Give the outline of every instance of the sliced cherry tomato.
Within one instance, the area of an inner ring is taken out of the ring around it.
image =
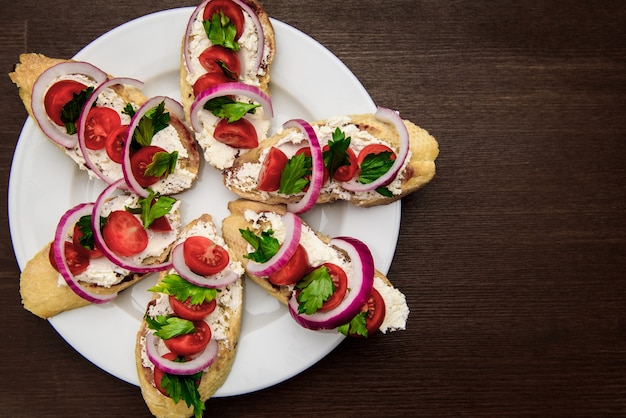
[[[71,274],[75,276],[85,272],[89,265],[89,258],[79,253],[76,249],[72,241],[66,241],[64,245],[64,251],[67,264]],[[53,247],[51,244],[49,252],[49,259],[50,263],[55,270],[59,272],[55,259],[54,254]]]
[[[239,39],[243,31],[244,19],[242,8],[230,0],[213,0],[208,3],[203,12],[203,20],[211,19],[214,13],[221,11],[225,16],[229,18],[235,27],[237,32],[235,39]]]
[[[275,147],[272,147],[264,160],[258,176],[257,187],[259,190],[269,192],[279,190],[281,175],[288,162],[288,157],[279,149]]]
[[[112,131],[108,136],[106,140],[105,147],[107,154],[111,160],[119,164],[121,164],[123,160],[123,154],[129,126],[127,125],[121,125]]]
[[[210,73],[223,73],[229,78],[236,81],[239,77],[240,69],[240,63],[239,58],[236,53],[232,50],[219,45],[212,45],[204,50],[199,57],[200,64]]]
[[[83,234],[80,228],[77,223],[74,228],[72,238],[74,247],[77,252],[86,257],[91,258],[98,258],[103,256],[102,251],[95,246],[91,250],[85,247],[80,244],[80,239],[83,235]]]
[[[169,302],[175,314],[180,317],[192,321],[198,321],[203,319],[215,310],[217,304],[215,299],[209,302],[204,302],[200,304],[190,304],[190,298],[185,301],[180,301],[173,296],[169,296]]]
[[[132,256],[141,253],[148,245],[148,236],[141,223],[133,214],[124,210],[117,210],[110,213],[102,231],[103,237],[107,245],[112,251],[121,256]]]
[[[154,155],[159,152],[168,152],[162,148],[157,146],[150,145],[141,148],[134,153],[131,157],[131,170],[135,178],[140,185],[145,188],[157,182],[161,177],[146,175],[145,172],[147,168],[153,161]]]
[[[353,178],[356,174],[358,170],[357,158],[356,155],[352,149],[348,147],[347,152],[350,164],[341,166],[336,170],[333,176],[333,179],[343,182],[344,181],[348,181]],[[325,152],[329,150],[329,146],[325,145],[322,149],[322,152]]]
[[[224,248],[205,237],[199,236],[194,236],[186,239],[183,245],[183,253],[186,265],[195,273],[204,276],[209,276],[218,273],[228,266],[230,260],[228,252]]]
[[[382,152],[391,152],[390,160],[395,160],[396,156],[395,152],[390,148],[385,145],[381,144],[371,144],[364,147],[359,153],[357,161],[358,165],[361,166],[366,156],[370,154],[378,154]]]
[[[289,285],[297,283],[301,279],[309,272],[310,268],[307,252],[303,246],[299,244],[294,254],[284,267],[269,276],[268,279],[272,284],[279,285]]]
[[[73,99],[74,94],[78,94],[88,87],[77,81],[71,80],[61,80],[52,85],[48,90],[44,98],[44,106],[47,114],[53,122],[60,126],[64,126],[61,116],[62,108]]]
[[[323,304],[321,308],[319,308],[317,312],[327,312],[337,307],[343,300],[347,291],[347,277],[345,271],[337,265],[332,263],[324,263],[323,266],[327,268],[333,282],[335,289],[333,293]]]
[[[178,336],[165,340],[164,342],[167,348],[172,352],[180,356],[190,356],[202,352],[208,344],[212,335],[209,325],[203,320],[193,322],[196,330],[195,332]]]
[[[207,73],[199,77],[194,84],[193,87],[194,96],[198,96],[203,91],[210,87],[220,84],[234,81],[222,72],[210,72],[212,73]]]
[[[366,327],[368,332],[368,336],[374,334],[381,326],[385,316],[386,307],[383,299],[379,292],[373,287],[366,303],[361,307],[361,312],[367,312],[366,323]]]
[[[242,118],[234,122],[228,123],[227,119],[221,119],[216,126],[214,133],[214,138],[218,141],[233,147],[237,148],[250,149],[258,147],[258,139],[256,130],[253,124],[247,120]]]
[[[297,155],[301,154],[305,154],[307,156],[311,157],[311,151],[310,147],[306,146],[301,148],[297,150],[295,154]],[[329,177],[329,173],[328,169],[324,166],[324,171],[322,185],[323,185],[328,181]],[[307,184],[303,190],[303,191],[307,191],[309,186]],[[310,180],[310,176],[306,176],[307,179]]]
[[[107,107],[94,107],[89,110],[85,125],[85,144],[88,149],[97,150],[104,148],[109,135],[121,125],[121,120],[119,115],[114,109]]]

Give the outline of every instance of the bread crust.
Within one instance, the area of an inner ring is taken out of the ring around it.
[[[408,120],[403,120],[409,134],[411,158],[402,173],[401,193],[388,197],[375,193],[344,193],[340,194],[324,191],[320,194],[317,203],[321,204],[339,200],[346,200],[355,206],[366,207],[388,204],[400,199],[422,187],[433,179],[436,171],[435,162],[439,152],[438,143],[435,138],[426,131]],[[300,195],[285,195],[274,192],[267,193],[259,191],[256,187],[240,187],[233,179],[237,179],[239,172],[246,163],[259,163],[263,150],[273,147],[290,132],[296,128],[289,128],[262,141],[257,148],[236,158],[232,167],[223,171],[223,179],[226,187],[241,197],[246,199],[273,204],[284,204],[296,202],[301,199]],[[348,115],[350,122],[375,137],[387,143],[394,149],[398,149],[400,145],[400,138],[395,127],[391,124],[377,120],[373,114]],[[327,124],[327,120],[312,121],[312,126],[322,126]],[[349,195],[349,199],[345,199],[345,195]]]
[[[225,308],[229,326],[225,336],[225,340],[218,340],[218,353],[216,358],[209,368],[203,374],[198,388],[202,401],[206,402],[224,383],[229,373],[235,358],[241,326],[243,308],[242,299],[235,309]],[[193,408],[187,406],[183,400],[176,403],[170,398],[162,394],[154,384],[153,372],[151,368],[144,367],[142,361],[143,340],[149,331],[145,319],[143,319],[137,335],[135,350],[135,361],[142,395],[152,414],[157,417],[179,418],[193,416]],[[212,223],[212,216],[204,214],[188,224],[183,231],[187,231],[199,222]],[[230,285],[239,287],[241,295],[243,295],[243,281],[240,277],[236,282]],[[169,273],[164,272],[159,275],[159,282]],[[231,259],[236,260],[233,252],[229,251]],[[154,303],[157,298],[156,294],[150,303]]]

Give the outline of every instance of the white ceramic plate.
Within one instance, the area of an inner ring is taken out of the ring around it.
[[[103,187],[103,183],[89,180],[72,162],[41,134],[30,117],[24,125],[14,156],[9,185],[9,204],[10,226],[14,249],[20,268],[53,237],[55,227],[62,214],[73,205],[94,200]],[[228,396],[252,392],[281,382],[305,370],[321,359],[342,341],[340,334],[308,331],[295,324],[284,307],[252,283],[247,283],[245,293],[245,310],[237,357],[228,379],[214,396]],[[272,95],[275,112],[273,130],[290,118],[296,117],[313,120],[341,114],[374,112],[376,106],[358,80],[340,60],[314,40],[286,24],[273,20],[278,51],[272,69]],[[134,77],[145,81],[145,95],[167,95],[179,100],[178,81],[180,42],[186,23],[193,9],[182,8],[159,12],[129,22],[100,37],[80,51],[75,58],[91,62],[112,75]],[[145,290],[157,281],[154,274],[123,293],[113,302],[105,306],[93,305],[60,314],[49,320],[61,336],[82,355],[102,369],[127,382],[138,385],[134,359],[134,338],[151,293]],[[315,228],[330,236],[348,235],[361,239],[370,246],[378,269],[387,273],[395,251],[400,222],[400,203],[364,210],[340,203],[316,208],[304,217]],[[223,188],[218,171],[204,164],[198,183],[181,195],[183,220],[188,221],[205,212],[211,213],[219,226],[222,219],[228,215],[226,204],[237,196]]]

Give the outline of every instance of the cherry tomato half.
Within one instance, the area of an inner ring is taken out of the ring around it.
[[[137,182],[144,188],[156,183],[161,177],[146,175],[145,172],[147,168],[153,161],[154,155],[159,152],[168,152],[162,148],[157,146],[150,145],[141,148],[134,153],[131,157],[131,170]]]
[[[283,268],[272,274],[267,278],[271,283],[277,285],[288,285],[297,283],[300,280],[308,273],[310,268],[309,264],[308,255],[304,247],[299,244],[294,254]]]
[[[212,45],[204,50],[199,57],[200,64],[210,73],[222,73],[232,80],[238,80],[241,67],[240,69],[240,63],[239,58],[234,51],[219,45]]]
[[[369,336],[375,333],[380,327],[384,319],[386,307],[383,299],[379,292],[373,287],[368,299],[361,309],[361,312],[367,312],[366,322],[366,326]]]
[[[85,125],[85,144],[88,149],[97,150],[104,148],[109,134],[118,128],[121,124],[121,120],[119,114],[111,108],[107,107],[94,107],[89,110]]]
[[[44,106],[47,114],[51,120],[59,126],[63,126],[64,124],[61,117],[62,108],[73,99],[74,94],[78,94],[88,87],[81,83],[73,80],[61,80],[52,85],[45,94],[44,101]]]
[[[252,123],[247,120],[242,118],[234,122],[228,123],[227,119],[221,119],[216,126],[214,133],[214,138],[218,141],[226,144],[232,147],[246,149],[256,148],[258,145],[258,139],[256,130]]]
[[[396,156],[395,152],[390,148],[383,144],[371,144],[366,146],[359,152],[357,160],[358,165],[361,166],[366,156],[370,154],[378,154],[382,152],[391,152],[390,160],[395,160]]]
[[[216,244],[208,238],[200,236],[194,236],[186,239],[183,245],[183,254],[185,262],[190,269],[195,273],[204,276],[209,276],[218,273],[228,266],[230,260],[228,252],[222,247]]]
[[[215,299],[209,302],[204,302],[200,304],[190,304],[190,298],[185,301],[180,301],[173,296],[169,296],[169,302],[175,314],[180,317],[192,321],[198,321],[203,319],[215,310],[217,304]]]
[[[75,276],[80,274],[88,268],[89,264],[89,258],[79,253],[74,246],[73,242],[67,240],[64,245],[64,251],[67,264],[71,274]],[[52,267],[57,271],[59,271],[55,259],[54,254],[53,247],[54,246],[50,245],[49,256],[49,260]]]
[[[258,176],[257,187],[259,190],[269,192],[279,190],[281,176],[284,169],[288,162],[288,157],[279,149],[275,147],[272,147],[264,160]]]
[[[84,235],[77,224],[74,227],[72,239],[75,250],[82,255],[89,258],[98,258],[103,256],[103,253],[96,246],[91,250],[85,247],[80,244],[80,238]]]
[[[123,158],[125,143],[127,137],[129,125],[121,125],[115,129],[108,135],[106,140],[105,147],[107,154],[111,160],[119,164],[123,163]]]
[[[110,213],[102,231],[104,240],[109,248],[118,255],[123,256],[132,256],[140,253],[148,246],[148,236],[141,223],[133,214],[124,210],[117,210]]]
[[[333,179],[343,182],[344,181],[348,181],[354,177],[357,172],[358,168],[357,159],[356,155],[352,149],[348,147],[347,152],[350,164],[338,167],[333,176]],[[322,149],[322,152],[325,152],[329,150],[329,146],[325,145]]]
[[[208,344],[212,335],[209,325],[203,320],[193,322],[196,329],[194,333],[180,335],[163,341],[167,348],[172,352],[180,356],[190,356],[202,352]]]
[[[197,79],[193,86],[193,92],[196,97],[201,93],[208,88],[216,85],[234,81],[223,73],[225,72],[212,72],[204,74]]]
[[[347,277],[345,271],[337,265],[332,263],[324,263],[323,266],[327,268],[333,282],[335,289],[333,293],[323,304],[321,308],[319,308],[317,312],[327,312],[337,307],[343,300],[347,291]]]
[[[230,0],[213,0],[208,3],[203,12],[203,20],[207,20],[212,18],[213,14],[220,11],[231,20],[236,29],[236,33],[235,39],[239,39],[243,31],[244,19],[242,8]]]

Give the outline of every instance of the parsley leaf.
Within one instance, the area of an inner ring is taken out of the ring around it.
[[[178,336],[188,334],[195,332],[195,327],[192,321],[191,321],[174,316],[169,316],[159,315],[153,318],[146,314],[145,318],[149,328],[155,331],[155,335],[160,338],[166,340]]]
[[[289,194],[295,194],[300,192],[308,185],[309,180],[304,177],[312,174],[312,158],[307,156],[303,153],[300,154],[297,154],[290,158],[281,175],[279,191],[280,193]]]
[[[139,208],[130,208],[126,207],[126,210],[132,213],[141,215],[141,218],[144,229],[148,229],[150,225],[154,222],[154,220],[170,213],[177,199],[167,196],[156,196],[152,190],[149,190],[149,194],[147,197],[138,199]]]
[[[211,112],[216,116],[222,119],[227,119],[229,124],[241,119],[248,113],[255,113],[256,108],[260,107],[260,104],[255,104],[244,102],[238,102],[227,96],[222,96],[210,100],[205,103],[204,108],[205,109]]]
[[[227,16],[220,10],[219,13],[215,13],[208,19],[203,21],[203,25],[207,36],[213,45],[220,45],[234,51],[239,51],[239,46],[235,39],[237,30],[235,26]]]
[[[192,375],[175,375],[167,373],[164,373],[161,383],[161,387],[164,388],[168,396],[177,404],[181,399],[185,401],[186,405],[189,407],[193,406],[195,418],[201,418],[205,409],[205,405],[198,391],[198,382],[202,376],[202,371]]]
[[[163,101],[158,105],[145,113],[139,122],[133,134],[133,141],[135,141],[141,146],[146,146],[150,145],[154,135],[169,125],[170,118],[170,114],[165,111],[165,101]]]
[[[384,174],[390,169],[394,162],[391,158],[392,153],[388,151],[384,151],[377,154],[369,154],[366,156],[361,164],[361,171],[359,177],[359,182],[366,184],[370,183]]]
[[[122,113],[127,115],[132,118],[135,115],[136,111],[134,107],[131,103],[127,103],[123,110],[122,109]]]
[[[243,256],[246,258],[259,263],[262,263],[267,261],[278,252],[280,245],[277,239],[273,237],[273,231],[271,230],[261,232],[261,237],[258,236],[248,228],[245,230],[239,230],[243,238],[253,247],[255,251]]]
[[[338,128],[332,133],[332,139],[329,140],[328,145],[328,149],[322,153],[325,167],[329,170],[329,176],[332,178],[339,167],[343,166],[347,166],[351,165],[347,151],[351,141],[350,137],[346,138],[344,133]]]
[[[367,337],[368,333],[366,326],[366,322],[367,312],[363,312],[356,315],[349,323],[342,325],[338,327],[338,331],[343,334],[346,335],[352,334]]]
[[[170,174],[175,170],[176,164],[178,157],[178,151],[173,151],[172,153],[162,152],[157,152],[154,154],[152,162],[146,167],[144,174],[147,176],[161,177],[166,176]]]
[[[89,87],[78,93],[74,93],[72,99],[62,107],[60,118],[63,123],[68,134],[73,136],[77,131],[76,123],[85,104],[93,92],[94,87]]]
[[[328,270],[325,266],[321,266],[306,275],[295,287],[301,290],[297,298],[299,304],[298,309],[298,313],[314,314],[333,293],[335,288]]]
[[[162,279],[158,284],[148,289],[150,291],[163,293],[174,297],[180,301],[185,301],[190,298],[190,304],[195,305],[205,302],[209,302],[215,299],[217,295],[217,289],[201,287],[193,284],[187,281],[177,274],[169,274]]]

